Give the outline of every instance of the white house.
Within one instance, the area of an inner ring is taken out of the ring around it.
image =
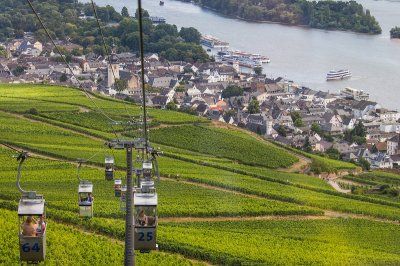
[[[387,141],[387,154],[390,155],[400,154],[400,134],[397,135],[391,138]]]

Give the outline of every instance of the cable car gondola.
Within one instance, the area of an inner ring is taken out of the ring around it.
[[[105,158],[105,179],[109,181],[113,180],[114,178],[114,158],[110,156],[109,156]]]
[[[93,217],[93,200],[94,202],[93,193],[93,185],[91,182],[87,181],[81,181],[78,188],[78,194],[79,212],[79,216],[82,217],[89,217],[89,218]]]
[[[158,248],[156,240],[157,234],[158,216],[157,212],[158,198],[152,177],[153,165],[151,161],[143,161],[141,169],[137,169],[138,186],[136,188],[134,194],[134,215],[135,219],[134,224],[134,245],[136,250],[140,250],[142,252],[148,252],[151,250],[157,250]]]
[[[135,231],[134,245],[136,250],[140,250],[142,252],[147,252],[151,250],[157,250],[158,248],[156,240],[157,234],[156,236],[158,222],[157,209],[158,200],[157,193],[156,192],[152,193],[134,193],[135,223],[134,229]]]
[[[79,216],[82,217],[86,217],[90,218],[93,217],[94,202],[93,191],[93,184],[89,181],[80,179],[80,172],[81,166],[84,161],[85,160],[78,159],[78,164],[77,173],[79,182],[78,191],[78,196]]]
[[[38,194],[34,191],[25,191],[21,188],[20,183],[22,165],[28,155],[24,152],[19,155],[17,159],[19,162],[17,178],[17,186],[22,195],[18,207],[18,215],[20,224],[19,233],[20,262],[34,263],[36,264],[45,260],[46,254],[46,233],[45,210],[45,200],[43,196]]]
[[[121,179],[118,179],[114,180],[114,193],[115,197],[121,197],[121,193],[122,181]]]

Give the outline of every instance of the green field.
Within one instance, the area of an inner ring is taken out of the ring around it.
[[[151,137],[155,142],[175,147],[181,148],[212,155],[219,157],[223,157],[238,161],[248,165],[254,165],[263,166],[271,168],[285,167],[289,166],[297,161],[296,157],[286,152],[279,148],[266,143],[261,142],[242,133],[238,132],[201,126],[192,126],[187,125],[178,127],[170,127],[158,129],[151,132]]]
[[[122,265],[124,256],[124,247],[121,241],[117,241],[100,235],[80,230],[72,226],[65,225],[49,219],[48,223],[47,240],[48,243],[46,255],[46,264],[51,265]],[[18,220],[15,212],[2,209],[0,219],[1,228],[0,241],[1,248],[0,251],[0,265],[18,265],[19,255],[18,244]],[[139,254],[136,256],[136,262],[140,265],[169,265],[201,265],[201,263],[195,263],[182,257],[182,256],[164,253]]]
[[[219,128],[201,118],[178,112],[150,109],[151,125],[150,140],[166,154],[158,159],[162,179],[156,183],[159,200],[158,211],[159,215],[158,242],[161,251],[144,254],[137,253],[137,265],[189,265],[201,263],[225,265],[400,265],[399,239],[400,201],[378,196],[343,194],[336,191],[322,179],[298,173],[288,173],[281,170],[298,161],[295,150],[289,151],[241,130]],[[0,142],[36,153],[25,162],[21,186],[38,191],[45,196],[47,204],[48,230],[48,265],[122,265],[124,249],[124,214],[120,209],[120,200],[113,195],[112,182],[104,180],[103,164],[105,155],[112,155],[116,158],[117,177],[124,179],[125,156],[123,151],[109,150],[104,143],[111,138],[126,138],[128,134],[123,127],[116,125],[117,137],[110,128],[109,119],[98,113],[98,106],[114,121],[126,121],[140,115],[140,107],[94,94],[91,100],[79,90],[63,87],[36,85],[0,85]],[[17,224],[16,206],[20,195],[15,186],[16,166],[15,151],[1,145],[0,150],[0,245],[0,265],[18,265]],[[93,182],[95,199],[95,217],[89,220],[78,218],[76,158],[91,158],[83,168],[80,176]],[[371,172],[353,178],[372,182],[396,185],[400,176],[382,172]],[[322,163],[329,171],[355,168],[352,164],[302,153],[316,162]],[[37,114],[25,113],[35,107]],[[38,154],[47,158],[37,158]]]

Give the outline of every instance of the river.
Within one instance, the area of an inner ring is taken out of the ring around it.
[[[395,26],[400,26],[400,1],[374,0],[358,0],[364,7],[369,9],[380,23],[383,31],[381,35],[374,36],[349,32],[322,30],[268,23],[262,23],[248,22],[221,16],[214,12],[189,3],[185,3],[173,0],[165,0],[165,6],[159,6],[159,0],[143,0],[143,8],[149,11],[151,16],[161,16],[167,19],[167,23],[175,24],[179,27],[190,26],[197,28],[202,34],[209,34],[230,43],[231,48],[265,55],[271,58],[271,64],[264,64],[264,72],[270,77],[282,76],[299,84],[315,89],[333,92],[337,92],[347,86],[362,89],[371,94],[371,99],[378,102],[385,107],[395,109],[400,109],[400,40],[390,40],[389,30]],[[329,82],[325,81],[326,74],[329,70],[347,68],[353,73],[353,77],[348,80]],[[131,15],[136,8],[136,1],[118,0],[97,0],[96,4],[103,6],[108,4],[114,6],[119,11],[126,5]]]

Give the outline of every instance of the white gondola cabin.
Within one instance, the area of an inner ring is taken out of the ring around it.
[[[19,238],[20,260],[22,262],[33,263],[37,263],[45,260],[46,254],[46,233],[45,210],[45,201],[42,195],[38,195],[34,192],[27,192],[20,200],[18,207],[18,214],[20,222]]]
[[[93,217],[93,203],[94,199],[93,194],[93,185],[91,182],[85,181],[81,181],[79,185],[78,192],[79,213],[80,218],[81,217]]]
[[[121,197],[121,196],[122,180],[118,179],[114,180],[114,191],[115,197]]]
[[[146,252],[157,249],[156,236],[158,220],[157,211],[157,206],[158,200],[157,193],[134,193],[134,206],[135,228],[134,241],[135,249],[142,252]]]
[[[114,178],[114,158],[112,157],[106,157],[105,160],[105,179],[109,181],[113,180]]]

